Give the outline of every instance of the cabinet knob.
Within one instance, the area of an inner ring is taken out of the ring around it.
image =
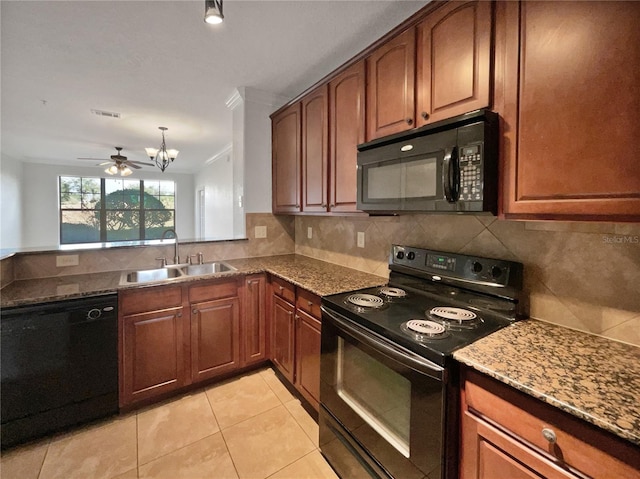
[[[545,439],[551,444],[555,444],[557,440],[557,437],[555,433],[552,429],[548,428],[543,428],[542,430],[542,434]]]
[[[406,118],[406,120],[405,120],[408,125],[412,125],[413,123],[413,119],[411,118]]]
[[[331,203],[330,206],[331,208],[335,207],[335,203]]]
[[[324,202],[321,206],[322,208],[326,208],[327,206],[326,202],[325,204]]]
[[[182,316],[182,311],[180,311],[177,313],[177,317],[181,318]]]
[[[193,308],[192,312],[193,314],[197,314],[198,312],[197,308]]]
[[[284,288],[283,286],[278,286],[280,292],[283,292]]]
[[[298,208],[299,210],[300,206],[299,204],[298,204],[296,204],[296,208]]]
[[[428,119],[429,118],[429,114],[426,112],[422,112],[421,115],[424,120]]]
[[[313,302],[312,301],[308,301],[308,306],[311,307],[313,306]]]

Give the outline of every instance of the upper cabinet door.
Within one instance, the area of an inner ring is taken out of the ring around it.
[[[363,59],[340,74],[329,83],[330,110],[330,143],[331,147],[330,162],[330,211],[345,212],[356,211],[357,187],[357,145],[365,141],[365,65]]]
[[[469,1],[463,2],[453,1],[446,4],[428,16],[417,27],[417,51],[416,116],[417,126],[423,125],[478,109],[490,106],[490,78],[492,15],[492,1]]]
[[[327,212],[328,146],[328,104],[327,85],[325,84],[312,92],[301,100],[302,116],[302,195],[303,199],[302,210],[310,212]]]
[[[288,213],[300,211],[300,193],[301,163],[300,159],[301,147],[300,136],[301,123],[300,119],[301,113],[300,103],[298,102],[282,111],[272,118],[272,183],[273,213]]]
[[[410,28],[375,50],[367,59],[367,140],[371,140],[415,127],[415,101],[414,97],[415,83],[415,28]]]
[[[506,191],[504,212],[507,217],[543,219],[590,219],[640,221],[640,169],[635,151],[640,137],[640,124],[637,119],[640,101],[640,2],[498,2],[496,80],[502,79],[504,96],[500,106],[504,122],[503,154]],[[500,49],[503,60],[498,61]]]

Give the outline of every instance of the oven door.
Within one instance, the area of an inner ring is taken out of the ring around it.
[[[416,479],[427,477],[444,477],[445,456],[446,375],[444,369],[411,352],[406,350],[363,328],[338,313],[323,306],[321,373],[320,449],[342,478],[358,478],[362,477]]]

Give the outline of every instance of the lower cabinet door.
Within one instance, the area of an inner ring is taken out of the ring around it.
[[[266,302],[265,298],[266,294],[266,278],[264,274],[247,276],[244,285],[244,302],[243,317],[241,323],[241,332],[244,343],[244,350],[243,365],[247,365],[261,362],[267,359],[267,339]]]
[[[240,358],[239,299],[234,297],[191,305],[191,374],[193,382],[201,381],[239,368]]]
[[[296,386],[299,391],[310,403],[317,411],[319,408],[320,370],[321,340],[321,321],[298,309],[296,317]]]
[[[285,377],[293,384],[294,382],[294,342],[295,334],[294,323],[295,307],[291,304],[276,295],[273,295],[271,318],[272,322],[272,359],[274,363]]]
[[[122,351],[122,369],[120,405],[123,406],[154,397],[178,388],[185,385],[184,351],[183,336],[184,332],[183,309],[179,307],[145,313],[123,316]]]

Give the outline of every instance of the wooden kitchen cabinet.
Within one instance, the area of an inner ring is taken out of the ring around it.
[[[246,276],[244,283],[243,304],[244,304],[241,322],[241,335],[243,342],[243,353],[242,366],[258,363],[267,360],[268,356],[266,294],[266,277],[263,273]]]
[[[498,2],[496,6],[496,107],[503,119],[502,157],[503,161],[504,215],[508,218],[535,219],[592,219],[618,221],[640,221],[640,171],[634,152],[640,133],[637,118],[640,98],[640,2]]]
[[[319,410],[320,386],[321,327],[320,297],[301,289],[297,292],[296,311],[296,319],[295,346],[296,350],[295,367],[295,386],[316,410]]]
[[[490,106],[492,9],[493,1],[450,1],[430,14],[417,26],[416,105],[416,126],[421,126],[471,111]]]
[[[232,371],[240,367],[240,307],[238,281],[234,279],[230,281],[202,281],[189,287],[189,295],[191,315],[191,380],[195,383]]]
[[[185,355],[188,351],[185,345],[185,327],[182,289],[178,287],[162,287],[124,291],[119,294],[119,339],[120,407],[162,395],[185,385],[188,381],[188,374],[185,365]]]
[[[301,211],[301,104],[297,102],[272,117],[272,123],[272,208],[274,213],[289,213]]]
[[[329,209],[333,212],[357,212],[356,204],[357,196],[357,145],[365,142],[365,61],[361,60],[341,73],[329,83],[330,120],[329,124],[330,138],[330,154]]]
[[[302,150],[302,211],[313,212],[326,212],[328,204],[327,198],[328,192],[327,184],[328,180],[328,129],[329,125],[328,110],[328,100],[327,85],[325,84],[316,89],[301,100],[302,118],[302,134],[301,138]]]
[[[367,59],[367,89],[366,104],[367,126],[367,141],[377,138],[407,130],[415,127],[415,28],[412,27],[393,38],[375,50]]]
[[[464,367],[462,378],[462,399],[460,479],[574,478],[583,477],[607,478],[612,477],[640,478],[640,458],[636,446],[582,421],[538,400],[493,379]]]
[[[294,358],[295,324],[295,307],[290,303],[281,298],[280,296],[274,295],[272,305],[271,315],[272,331],[272,358],[273,362],[283,375],[293,384],[294,380]]]
[[[271,358],[274,364],[283,375],[317,411],[319,406],[321,325],[320,297],[310,292],[295,286],[277,277],[271,277],[272,303],[271,313],[272,337]]]

